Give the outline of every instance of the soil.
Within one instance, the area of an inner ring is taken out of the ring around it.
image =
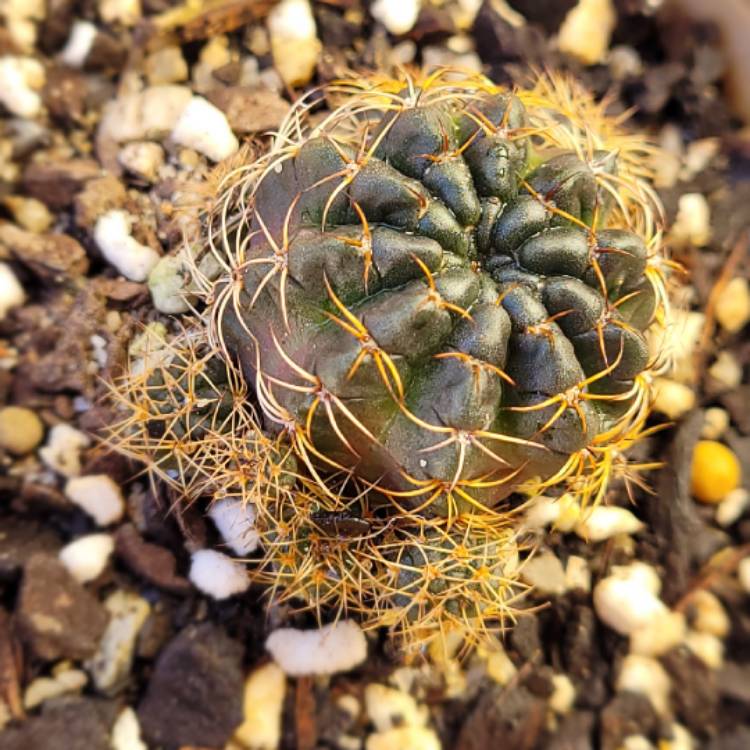
[[[460,690],[442,665],[416,661],[407,666],[383,632],[369,641],[369,659],[355,670],[323,679],[288,679],[279,747],[289,750],[404,747],[375,743],[372,725],[362,707],[354,716],[342,709],[342,695],[362,700],[370,682],[398,684],[428,709],[428,720],[444,749],[565,750],[648,748],[682,750],[674,724],[687,728],[696,749],[736,750],[750,748],[750,594],[737,584],[737,565],[750,554],[750,509],[725,528],[715,522],[715,508],[697,503],[689,491],[690,460],[709,408],[725,409],[730,422],[721,438],[741,460],[746,489],[750,484],[750,328],[729,333],[717,324],[712,310],[730,278],[750,276],[750,134],[733,110],[722,78],[731,65],[719,29],[644,0],[617,0],[615,27],[604,62],[586,65],[557,50],[556,35],[572,3],[527,1],[483,2],[473,23],[461,30],[455,1],[424,3],[413,29],[397,37],[373,20],[365,0],[314,0],[312,6],[322,47],[312,78],[295,88],[284,85],[276,73],[264,26],[271,2],[215,1],[165,32],[156,20],[172,3],[143,0],[142,16],[133,24],[106,19],[105,2],[50,0],[34,46],[27,52],[0,26],[0,54],[27,54],[43,63],[46,73],[41,114],[25,119],[0,108],[0,261],[8,262],[25,290],[26,301],[0,318],[0,401],[28,408],[41,418],[46,433],[61,423],[93,435],[111,419],[104,383],[120,370],[129,340],[141,326],[160,319],[144,283],[125,279],[103,258],[92,233],[98,215],[121,207],[138,217],[133,236],[163,254],[180,238],[175,212],[210,170],[205,156],[170,142],[166,134],[143,136],[163,146],[164,166],[155,178],[123,168],[117,143],[96,138],[104,104],[130,89],[155,50],[177,44],[187,65],[188,83],[226,113],[236,135],[263,143],[263,133],[279,125],[289,100],[352,69],[393,68],[395,61],[477,65],[498,83],[521,83],[540,67],[568,71],[608,102],[612,113],[631,111],[631,125],[665,146],[658,190],[671,225],[685,193],[702,195],[710,211],[710,240],[673,242],[672,255],[685,269],[684,306],[705,313],[694,363],[695,405],[638,448],[640,461],[664,463],[647,475],[654,494],[637,487],[631,509],[646,527],[631,537],[591,545],[558,531],[545,544],[564,564],[573,554],[584,558],[595,583],[617,564],[641,559],[659,571],[664,603],[691,618],[694,594],[708,590],[718,597],[728,618],[721,665],[710,665],[682,644],[657,658],[670,683],[666,710],[658,711],[646,695],[616,687],[629,640],[607,627],[595,613],[590,591],[576,590],[530,600],[537,605],[505,639],[505,649],[516,670],[510,682],[498,684],[479,657],[462,664]],[[82,474],[107,474],[119,485],[127,504],[122,519],[103,529],[67,498],[64,476],[50,469],[37,452],[19,456],[0,449],[0,749],[109,748],[111,727],[124,707],[135,708],[147,748],[224,748],[243,718],[242,686],[246,675],[269,660],[263,641],[279,625],[311,626],[311,619],[267,610],[261,588],[218,602],[198,592],[187,578],[191,552],[215,532],[201,513],[172,515],[164,489],[149,487],[139,468],[94,441],[81,452]],[[89,671],[111,613],[106,605],[118,590],[137,594],[150,605],[129,661],[113,686],[102,688],[89,677],[84,686],[28,707],[28,687],[37,679],[70,670]],[[104,531],[113,537],[113,552],[104,570],[83,585],[56,559],[60,547],[86,534]],[[91,21],[97,30],[94,44],[81,68],[66,66],[59,56],[76,19]],[[206,42],[225,33],[231,58],[207,73],[198,71]],[[573,705],[562,713],[550,708],[558,676],[566,674],[576,689]],[[741,369],[740,383],[722,383],[711,366],[727,356]],[[17,199],[31,199],[36,221],[20,217]],[[621,487],[611,502],[629,503]]]

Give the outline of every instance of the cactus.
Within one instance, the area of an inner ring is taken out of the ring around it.
[[[223,272],[211,279],[196,273],[190,284],[205,291],[206,312],[192,324],[207,346],[207,360],[190,350],[120,387],[126,402],[146,392],[146,413],[131,413],[120,428],[123,442],[155,465],[166,464],[188,498],[238,495],[255,504],[265,552],[256,573],[280,600],[297,600],[316,611],[357,612],[367,625],[389,624],[411,643],[459,625],[477,637],[512,618],[517,595],[518,549],[513,494],[559,485],[587,502],[600,501],[615,470],[623,471],[622,449],[638,437],[649,411],[650,373],[655,366],[643,332],[663,315],[667,302],[658,202],[648,186],[644,145],[569,81],[541,77],[532,90],[505,91],[483,78],[439,72],[420,79],[362,79],[334,84],[325,91],[333,110],[310,123],[311,100],[296,104],[270,150],[259,159],[224,166],[216,199],[202,215],[203,250]],[[190,436],[190,460],[178,463],[165,439],[165,429],[180,445]],[[175,408],[174,392],[191,396]]]

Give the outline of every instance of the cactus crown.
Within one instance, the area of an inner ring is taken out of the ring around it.
[[[541,76],[531,90],[506,91],[482,77],[441,70],[426,77],[353,79],[323,90],[332,110],[313,114],[316,99],[301,99],[262,158],[224,165],[213,205],[201,215],[200,247],[192,261],[193,289],[201,290],[205,306],[162,357],[115,389],[129,411],[114,440],[191,499],[236,496],[254,504],[264,549],[255,571],[279,601],[296,601],[317,611],[355,612],[369,625],[389,624],[411,644],[458,626],[475,638],[505,626],[520,595],[515,493],[562,486],[588,504],[602,499],[613,473],[623,470],[622,450],[642,433],[649,406],[651,357],[642,332],[663,315],[667,301],[660,238],[660,212],[644,166],[648,148],[570,81]]]

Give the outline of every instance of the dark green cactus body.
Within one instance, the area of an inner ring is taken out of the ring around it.
[[[550,475],[609,426],[614,414],[628,408],[631,383],[647,364],[648,352],[641,330],[650,322],[657,303],[645,276],[646,248],[639,236],[622,229],[601,229],[608,195],[597,186],[596,171],[615,171],[615,157],[602,151],[586,164],[570,153],[556,154],[527,174],[531,144],[524,107],[513,95],[484,95],[456,104],[433,104],[384,113],[360,152],[325,135],[305,140],[293,155],[263,177],[255,191],[250,225],[234,239],[245,247],[244,286],[236,304],[227,306],[220,323],[223,340],[240,362],[248,381],[258,384],[269,425],[303,431],[319,460],[348,470],[388,492],[406,506],[421,507],[433,490],[463,488],[465,495],[491,507],[525,477]],[[431,510],[447,512],[446,502],[436,499]],[[599,394],[604,399],[579,398],[578,393]]]

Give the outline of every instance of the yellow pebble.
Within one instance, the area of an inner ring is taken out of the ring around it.
[[[23,407],[9,406],[0,410],[0,447],[16,455],[24,455],[33,451],[41,441],[44,434],[44,427],[38,416],[32,411]]]
[[[727,447],[721,443],[709,440],[700,440],[694,449],[691,471],[691,486],[692,492],[696,499],[704,503],[717,504],[731,491],[739,485],[741,474],[740,464],[735,454]]]

